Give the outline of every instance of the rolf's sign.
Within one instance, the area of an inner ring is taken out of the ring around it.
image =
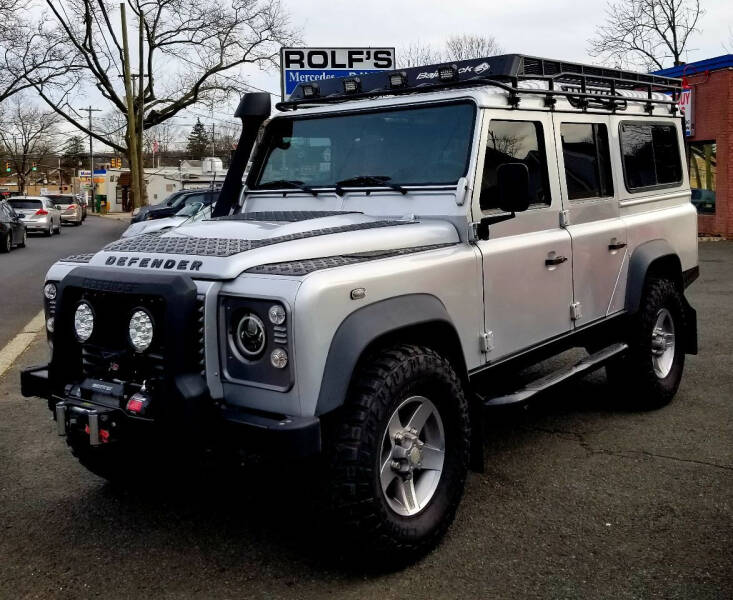
[[[383,70],[393,70],[395,66],[395,48],[281,48],[281,72],[282,76],[281,85],[283,101],[287,99],[298,84],[306,82],[365,74]]]

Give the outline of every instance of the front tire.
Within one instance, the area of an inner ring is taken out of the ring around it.
[[[666,279],[651,279],[647,284],[638,314],[633,317],[628,338],[629,349],[626,356],[606,366],[607,374],[612,384],[620,390],[630,407],[645,410],[660,408],[668,404],[677,392],[683,372],[685,355],[683,342],[686,336],[685,310],[682,296],[675,283]]]
[[[396,565],[412,561],[429,551],[437,544],[453,520],[462,495],[468,467],[471,435],[468,403],[462,385],[450,363],[431,349],[419,346],[403,345],[377,353],[355,375],[347,401],[337,416],[330,448],[330,480],[332,505],[339,523],[356,539],[351,547],[373,563]]]
[[[9,231],[3,238],[0,247],[0,252],[5,253],[9,253],[12,248],[12,235]]]

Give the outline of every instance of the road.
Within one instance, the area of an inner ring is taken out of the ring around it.
[[[398,572],[370,573],[341,565],[336,556],[349,539],[322,536],[311,472],[290,464],[265,464],[240,471],[239,480],[194,476],[173,486],[134,491],[116,489],[79,467],[55,431],[44,402],[19,397],[17,369],[10,370],[0,384],[0,598],[309,598],[368,599],[498,598],[729,599],[733,588],[733,353],[733,242],[701,244],[701,277],[687,293],[699,313],[700,355],[688,358],[685,376],[675,402],[661,410],[647,413],[618,410],[601,373],[540,399],[527,410],[492,413],[487,419],[486,472],[472,473],[455,523],[438,549],[416,564]],[[18,360],[17,367],[46,359],[45,340],[39,340]]]
[[[95,251],[108,242],[118,239],[127,226],[123,221],[90,215],[81,226],[63,225],[61,236],[57,235],[47,238],[39,234],[30,234],[26,248],[13,250],[10,254],[0,255],[0,284],[2,288],[2,301],[0,305],[0,349],[21,330],[42,308],[42,288],[45,274],[50,266],[59,259],[70,255]]]

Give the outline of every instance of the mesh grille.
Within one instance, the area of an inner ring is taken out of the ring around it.
[[[326,235],[417,223],[417,221],[377,221],[336,227],[326,228],[259,240],[245,240],[222,238],[208,238],[184,237],[177,235],[162,238],[163,232],[151,233],[117,241],[105,247],[105,251],[132,252],[142,252],[168,254],[178,254],[221,257],[226,257],[258,248],[281,243]]]
[[[72,255],[65,258],[61,259],[61,262],[86,263],[89,263],[93,257],[94,257],[95,253],[88,253],[82,254]]]
[[[253,273],[279,275],[302,276],[320,270],[355,264],[386,258],[405,255],[430,250],[442,248],[455,245],[451,243],[416,247],[393,250],[381,250],[371,252],[301,260],[261,265],[251,268],[246,272]]]

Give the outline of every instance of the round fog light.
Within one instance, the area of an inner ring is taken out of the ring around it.
[[[46,324],[47,329],[49,333],[53,333],[54,331],[54,326],[55,324],[54,317],[51,317],[47,319]]]
[[[284,349],[277,348],[272,351],[270,356],[270,360],[273,367],[280,369],[285,368],[288,362],[288,356]]]
[[[44,295],[46,299],[51,300],[55,299],[57,294],[57,289],[55,283],[46,283],[44,287]]]
[[[132,315],[129,324],[129,340],[134,349],[138,352],[143,352],[149,347],[153,339],[153,323],[151,318],[147,312],[143,310],[136,310]]]
[[[90,305],[85,302],[81,302],[76,309],[74,317],[74,329],[77,337],[80,342],[85,342],[91,337],[94,327],[94,314]]]
[[[286,313],[284,309],[281,305],[274,305],[269,308],[268,315],[271,322],[276,325],[280,325],[284,323],[286,319]]]

